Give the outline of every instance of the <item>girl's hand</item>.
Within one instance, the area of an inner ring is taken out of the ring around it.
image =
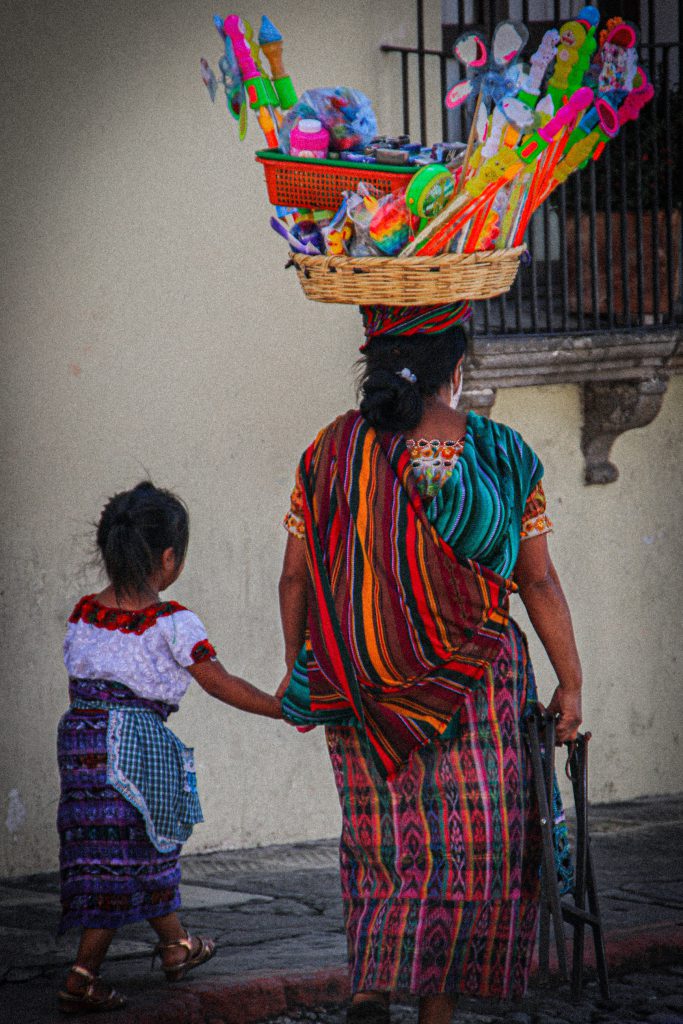
[[[285,693],[289,685],[290,680],[291,676],[291,670],[288,670],[280,683],[276,692],[275,697],[281,700]]]
[[[547,708],[548,713],[559,716],[556,725],[556,745],[561,745],[566,742],[575,740],[582,721],[581,692],[580,688],[569,690],[558,685]]]

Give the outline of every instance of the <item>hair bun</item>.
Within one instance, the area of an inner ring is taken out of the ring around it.
[[[399,372],[378,368],[369,373],[363,384],[360,410],[364,417],[376,428],[398,431],[411,429],[419,424],[423,411],[423,400],[413,374],[413,380]]]

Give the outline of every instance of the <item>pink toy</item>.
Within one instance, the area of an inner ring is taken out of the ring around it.
[[[246,27],[242,19],[237,15],[231,15],[225,18],[223,25],[224,34],[231,40],[236,58],[245,82],[249,79],[260,78],[260,72],[253,59],[250,47],[245,38]]]
[[[546,125],[539,129],[538,133],[545,141],[549,142],[556,137],[563,127],[572,126],[581,112],[591,106],[594,98],[593,91],[587,87],[581,87],[563,104],[555,115]]]
[[[643,107],[653,99],[655,94],[654,88],[648,80],[644,71],[639,67],[637,73],[640,79],[641,85],[635,87],[627,96],[618,111],[619,125],[622,126],[629,121],[637,119]]]
[[[290,132],[290,155],[295,156],[318,159],[325,159],[328,155],[330,137],[329,133],[317,119],[301,118]]]

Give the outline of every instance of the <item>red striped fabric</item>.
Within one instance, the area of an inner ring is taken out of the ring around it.
[[[498,652],[508,620],[508,595],[514,585],[486,568],[457,558],[428,520],[411,470],[409,453],[401,438],[377,432],[353,409],[323,430],[302,457],[303,512],[311,590],[308,617],[309,641],[308,672],[312,710],[350,708],[367,733],[376,762],[385,775],[392,776],[413,750],[442,733]]]

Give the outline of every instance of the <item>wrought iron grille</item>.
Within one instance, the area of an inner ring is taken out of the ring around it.
[[[678,11],[677,40],[658,41],[657,0],[626,0],[610,5],[610,0],[599,5],[603,18],[619,14],[641,24],[641,64],[656,87],[656,99],[608,145],[599,161],[572,175],[531,219],[526,240],[533,260],[519,272],[515,286],[507,296],[477,304],[474,327],[477,334],[573,334],[675,329],[683,323],[681,285],[683,278],[683,129],[682,60],[683,18]],[[425,48],[424,0],[417,0],[417,42],[415,47],[384,45],[382,50],[400,57],[404,133],[418,135],[425,145],[430,128],[434,142],[437,126],[428,123],[428,110],[441,110],[438,132],[442,138],[467,138],[467,123],[462,111],[450,115],[442,102],[448,87],[462,75],[451,46],[463,29],[476,26],[490,38],[494,26],[504,18],[521,18],[530,28],[529,48],[533,48],[547,28],[570,18],[579,4],[555,1],[546,4],[553,19],[531,21],[529,0],[505,3],[494,0],[451,0],[452,22],[442,25],[442,50]],[[427,97],[427,69],[437,63],[440,96]],[[411,124],[410,92],[417,80],[419,126]],[[670,22],[663,31],[673,31]]]

